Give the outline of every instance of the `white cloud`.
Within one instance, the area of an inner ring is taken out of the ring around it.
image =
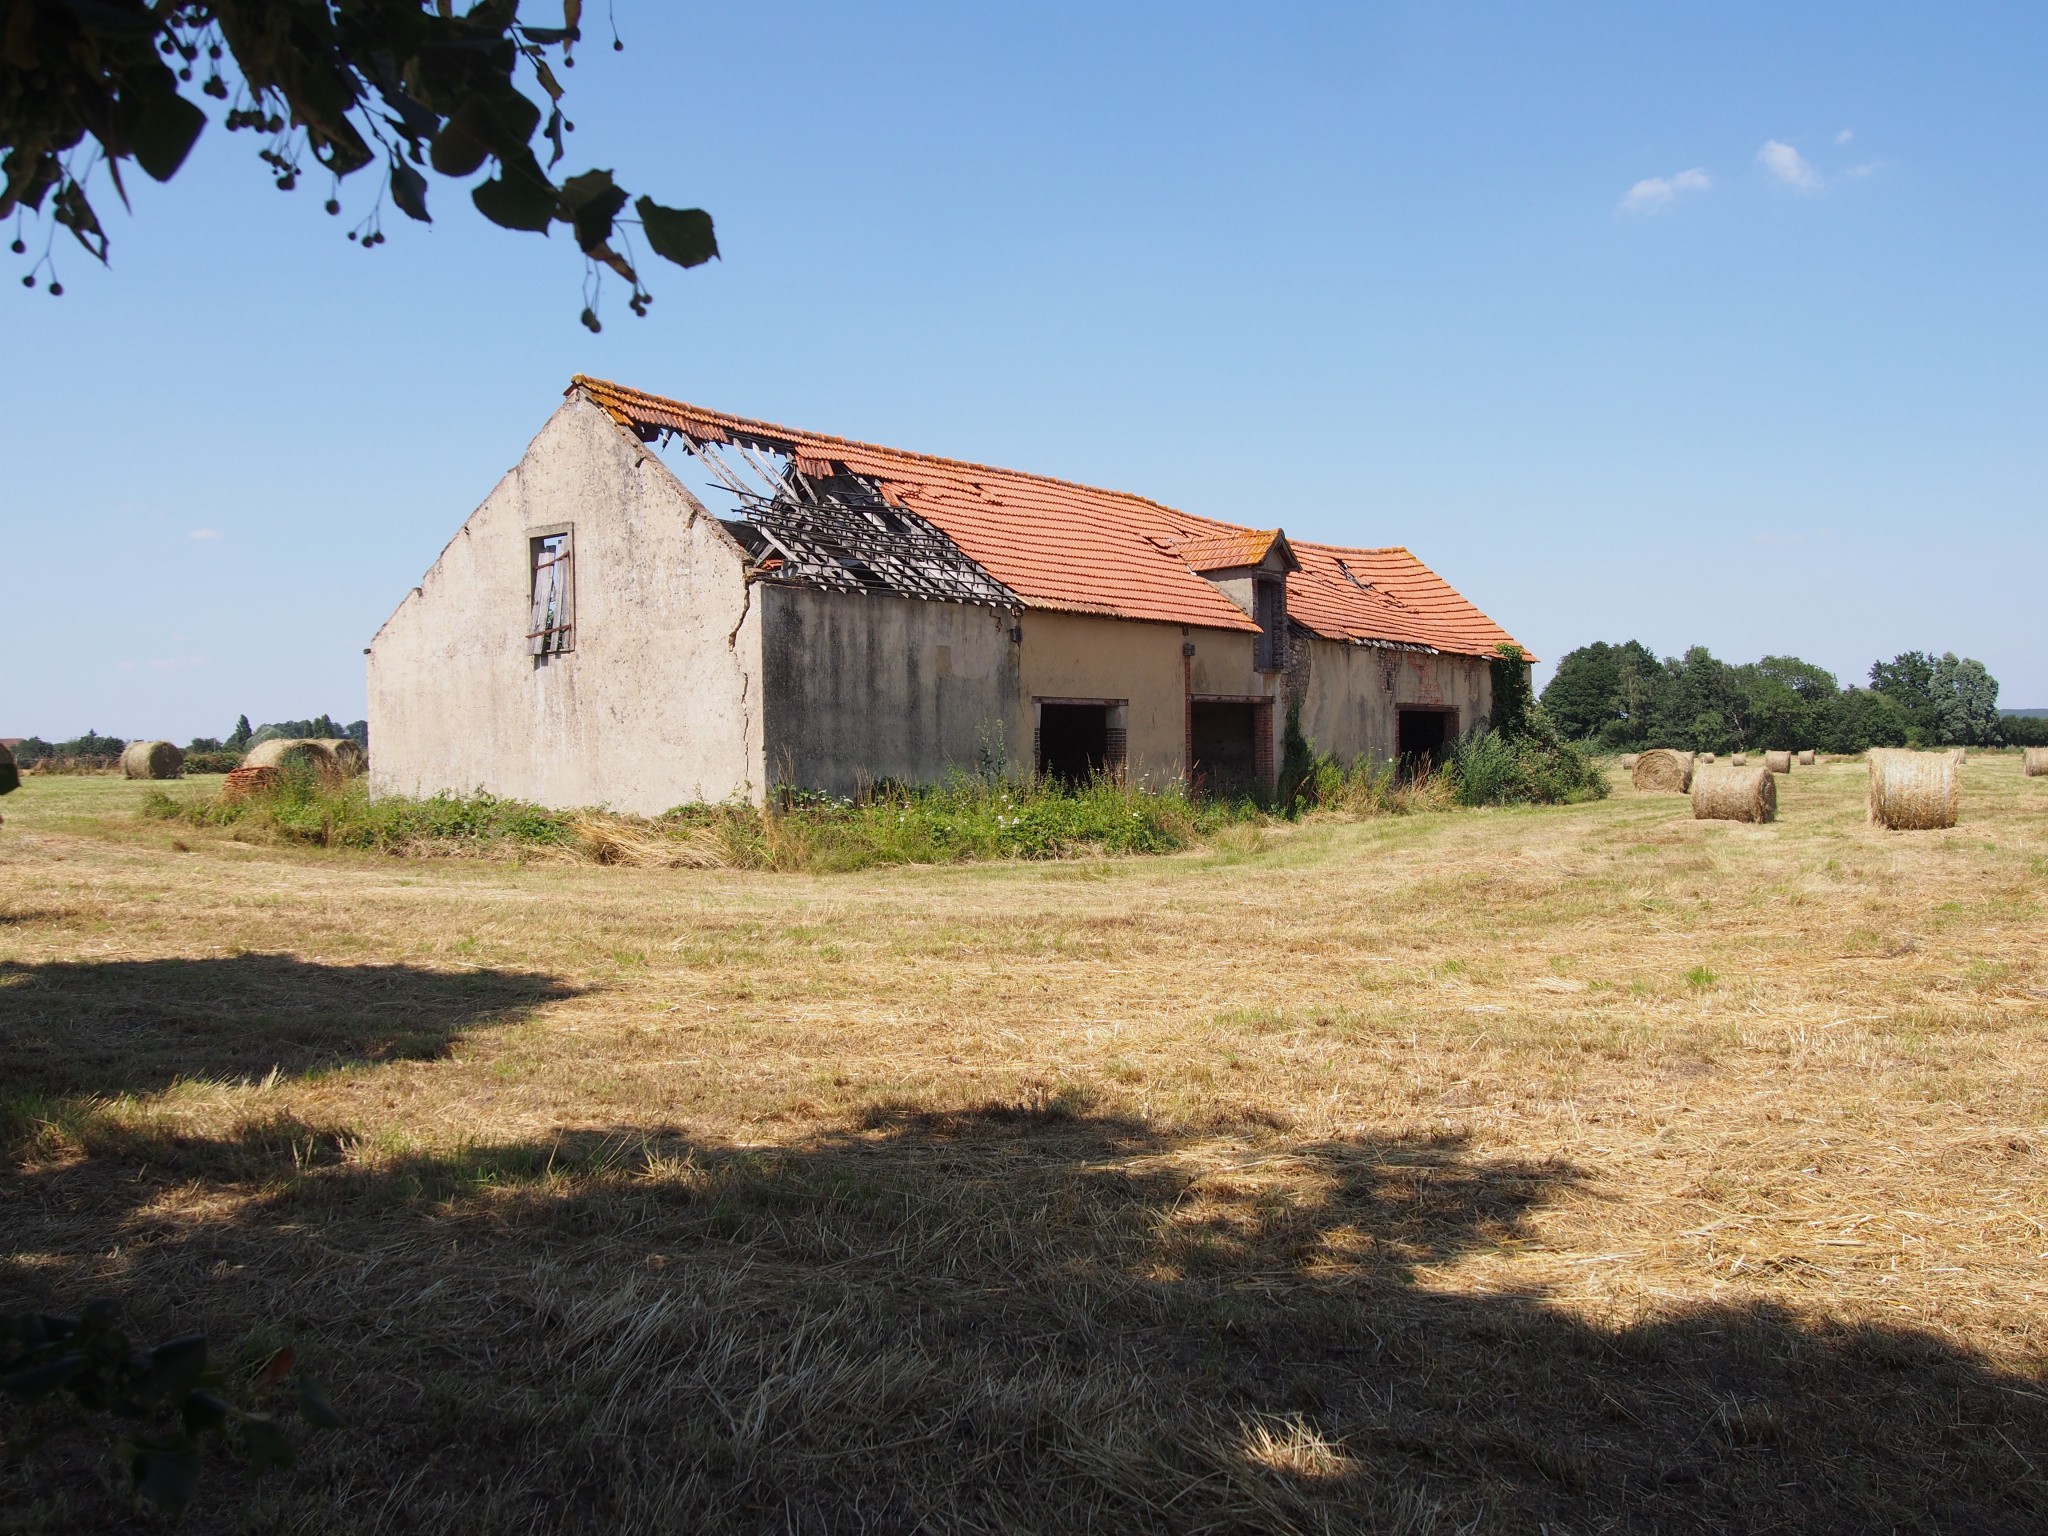
[[[1682,194],[1705,191],[1712,186],[1712,178],[1704,169],[1696,167],[1678,172],[1670,177],[1652,177],[1639,181],[1631,187],[1620,204],[1622,211],[1637,212],[1661,211],[1673,205]]]
[[[1846,145],[1854,138],[1854,130],[1850,128],[1844,128],[1835,135],[1834,142],[1838,145]]]
[[[220,530],[208,528],[199,528],[191,531],[188,536],[193,540],[202,541],[212,541],[219,540],[223,536]]]
[[[1817,169],[1792,146],[1777,140],[1766,141],[1756,156],[1756,161],[1781,183],[1801,192],[1810,193],[1821,189],[1823,179]]]

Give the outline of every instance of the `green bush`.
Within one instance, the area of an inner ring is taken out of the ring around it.
[[[1193,846],[1202,831],[1258,813],[1246,807],[1214,802],[1196,804],[1177,788],[1161,792],[1134,789],[1102,778],[1072,789],[1046,780],[1024,785],[1000,780],[993,783],[962,775],[935,787],[889,789],[851,800],[810,799],[758,817],[758,847],[747,861],[757,866],[842,870],[897,863],[944,863],[994,859],[1051,859],[1091,852],[1113,854],[1166,853]]]
[[[219,749],[207,750],[188,750],[184,760],[184,771],[188,774],[225,774],[240,766],[243,753]]]
[[[289,1394],[294,1352],[288,1347],[273,1352],[248,1381],[234,1381],[211,1357],[204,1335],[183,1335],[145,1351],[122,1329],[118,1303],[100,1298],[74,1316],[30,1313],[0,1316],[0,1393],[19,1420],[8,1427],[9,1454],[22,1457],[45,1439],[98,1430],[112,1443],[138,1501],[175,1520],[197,1490],[207,1449],[241,1462],[252,1477],[293,1465],[296,1446],[287,1425],[292,1413],[317,1430],[342,1427],[318,1380],[302,1376]]]
[[[1457,802],[1464,805],[1566,804],[1604,798],[1609,789],[1597,764],[1583,748],[1561,738],[1539,707],[1528,712],[1520,735],[1489,730],[1464,737],[1449,748],[1445,772],[1453,785]]]

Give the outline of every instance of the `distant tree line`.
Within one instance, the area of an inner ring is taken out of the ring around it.
[[[1754,663],[1726,664],[1701,645],[1662,661],[1640,642],[1590,644],[1564,655],[1541,697],[1542,707],[1561,733],[1601,750],[1630,750],[1652,746],[1711,752],[1811,748],[1834,753],[1856,753],[1878,746],[1980,746],[2048,744],[2048,719],[2000,715],[1997,681],[1978,660],[1910,651],[1871,665],[1867,686],[1842,687],[1830,671],[1795,657],[1767,656]]]
[[[188,759],[201,754],[231,754],[238,756],[256,743],[279,738],[351,739],[368,752],[368,728],[365,719],[343,725],[325,713],[308,719],[280,721],[253,728],[246,714],[239,717],[234,729],[223,738],[195,737],[186,747]],[[32,735],[11,749],[17,763],[23,766],[46,762],[111,763],[118,760],[129,739],[102,735],[90,728],[82,736],[54,743]]]

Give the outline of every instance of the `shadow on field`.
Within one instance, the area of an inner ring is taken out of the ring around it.
[[[244,954],[221,958],[28,964],[0,961],[0,1066],[10,1090],[35,1094],[148,1093],[179,1079],[246,1079],[344,1064],[439,1056],[464,1030],[514,1021],[542,1004],[575,995],[578,990],[548,975],[498,970],[447,972],[406,965],[334,965],[307,962],[288,955]]]
[[[26,1246],[85,1255],[118,1235],[130,1294],[181,1298],[158,1332],[204,1325],[231,1342],[260,1318],[289,1324],[357,1427],[315,1449],[287,1493],[322,1512],[305,1529],[487,1531],[1489,1531],[2035,1532],[2048,1526],[2048,1392],[1920,1332],[1815,1324],[1768,1306],[1693,1307],[1619,1330],[1574,1319],[1533,1294],[1471,1294],[1417,1281],[1416,1268],[1514,1238],[1530,1211],[1579,1179],[1572,1168],[1476,1158],[1457,1139],[1301,1141],[1237,1125],[1176,1134],[1042,1100],[944,1113],[896,1112],[781,1147],[716,1146],[661,1131],[594,1132],[430,1157],[384,1157],[329,1129],[269,1121],[222,1141],[72,1126],[80,1159],[18,1174],[16,1211],[58,1212]],[[90,1273],[9,1258],[0,1269],[6,1304],[74,1302],[94,1288]],[[161,1192],[194,1180],[220,1195],[211,1217],[150,1208]],[[206,1529],[238,1529],[240,1494],[216,1488],[198,1515]],[[28,1497],[35,1473],[5,1471],[0,1490]]]

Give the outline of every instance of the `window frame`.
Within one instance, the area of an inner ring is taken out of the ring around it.
[[[564,524],[528,530],[526,594],[527,610],[526,648],[538,666],[550,657],[573,653],[576,645],[575,554],[574,524]],[[559,600],[552,626],[544,621],[542,583],[544,570],[558,573],[551,591]],[[556,553],[544,560],[549,543],[560,540]]]

